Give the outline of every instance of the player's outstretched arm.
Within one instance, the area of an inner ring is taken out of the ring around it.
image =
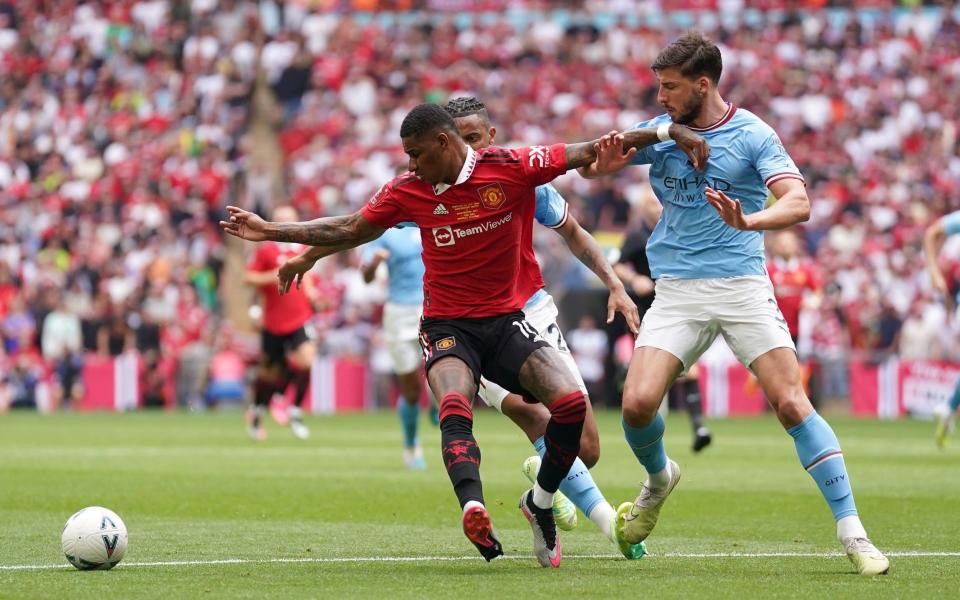
[[[923,241],[923,246],[926,265],[933,287],[946,297],[949,297],[949,291],[946,279],[939,265],[938,259],[940,251],[946,238],[946,230],[942,221],[938,219],[925,230]]]
[[[629,164],[638,149],[655,144],[662,141],[656,127],[630,130],[622,133],[611,132],[596,140],[567,146],[567,160],[568,168],[577,168],[580,175],[589,178],[607,175],[618,171]],[[669,136],[686,155],[697,170],[705,170],[710,151],[709,145],[705,139],[684,126],[673,123],[666,128]]]
[[[757,231],[784,229],[808,220],[810,215],[810,204],[803,181],[791,178],[778,180],[770,185],[770,189],[777,201],[770,206],[760,211],[748,215],[744,214],[739,199],[732,199],[723,192],[708,187],[705,192],[707,201],[716,209],[722,220],[732,227],[742,230]]]
[[[257,215],[234,206],[227,206],[229,216],[227,221],[220,221],[221,228],[228,234],[250,241],[272,241],[296,243],[327,248],[332,253],[351,248],[381,236],[386,230],[368,221],[358,212],[343,216],[321,218],[304,222],[272,222],[266,221]]]
[[[617,312],[623,314],[631,331],[635,334],[639,333],[640,318],[637,307],[626,292],[623,285],[610,264],[603,255],[602,249],[597,242],[578,222],[572,215],[569,215],[563,225],[556,230],[563,238],[572,253],[586,266],[599,277],[609,292],[607,323],[611,323]]]
[[[361,265],[361,273],[366,284],[372,283],[375,278],[377,270],[382,262],[388,258],[390,254],[384,247],[376,251],[368,262]]]

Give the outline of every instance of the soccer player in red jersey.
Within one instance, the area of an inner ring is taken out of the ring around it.
[[[276,279],[279,267],[288,259],[299,254],[304,248],[301,244],[271,242],[259,245],[247,269],[245,282],[256,287],[263,301],[263,322],[261,334],[261,360],[254,385],[254,403],[250,417],[250,437],[261,441],[266,435],[262,420],[274,394],[283,394],[289,385],[293,384],[295,389],[294,404],[287,409],[284,403],[273,407],[274,415],[281,424],[289,423],[295,436],[301,439],[309,438],[309,430],[303,422],[302,405],[309,381],[310,368],[315,354],[315,347],[305,332],[304,325],[314,313],[305,289],[299,288],[284,296],[278,293]],[[297,222],[297,213],[291,206],[280,206],[273,212],[273,219],[278,222]]]
[[[800,242],[796,232],[789,230],[784,230],[776,234],[771,245],[771,260],[766,264],[774,289],[774,295],[794,343],[797,343],[799,335],[799,316],[806,298],[810,298],[809,302],[819,303],[823,285],[821,275],[813,262],[802,257],[800,253]],[[801,363],[801,376],[805,387],[810,393],[811,366],[806,361]]]
[[[484,503],[479,470],[481,454],[472,432],[472,400],[476,395],[481,374],[505,388],[546,405],[551,414],[545,437],[546,452],[534,487],[523,494],[519,507],[532,527],[535,555],[543,567],[559,567],[561,550],[551,509],[553,496],[577,455],[586,411],[583,394],[571,372],[520,311],[530,293],[518,285],[521,256],[533,224],[536,186],[550,181],[570,169],[591,165],[597,156],[600,140],[570,145],[537,146],[510,150],[491,146],[476,152],[461,139],[452,117],[437,104],[421,104],[409,112],[401,124],[402,145],[409,158],[409,170],[383,186],[360,211],[347,216],[323,218],[303,223],[268,223],[255,214],[228,206],[229,220],[220,222],[225,232],[252,241],[274,240],[348,249],[381,236],[387,227],[413,220],[422,231],[424,266],[424,317],[420,328],[429,385],[440,402],[442,457],[462,509],[464,533],[488,561],[503,553]],[[705,165],[710,150],[699,136],[674,124],[668,132],[699,169]],[[624,134],[626,147],[641,147],[659,142],[656,128],[647,128]]]

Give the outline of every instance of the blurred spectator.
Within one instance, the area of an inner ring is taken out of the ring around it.
[[[46,317],[43,322],[41,338],[41,348],[44,359],[48,361],[56,375],[57,384],[54,391],[54,405],[64,404],[71,405],[78,400],[82,391],[80,377],[82,366],[82,335],[80,317],[68,307],[66,296],[61,296],[53,309]]]
[[[607,405],[607,400],[603,385],[605,376],[604,371],[604,365],[608,352],[609,344],[606,333],[598,328],[595,319],[589,315],[585,315],[580,320],[578,327],[568,333],[567,340],[574,359],[579,369],[592,402],[598,405]]]

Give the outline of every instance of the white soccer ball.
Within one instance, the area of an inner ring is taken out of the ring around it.
[[[63,528],[61,539],[63,552],[70,563],[80,570],[109,570],[121,561],[127,549],[128,537],[126,526],[117,514],[110,510],[99,506],[94,506],[82,509],[70,517]]]

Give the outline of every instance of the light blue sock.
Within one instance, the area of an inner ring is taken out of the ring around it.
[[[960,405],[960,381],[958,381],[951,398],[949,402],[950,414],[955,413]]]
[[[560,484],[559,490],[571,500],[588,518],[591,511],[599,504],[606,500],[595,483],[588,469],[579,457],[576,458],[569,471]],[[542,459],[545,453],[545,442],[542,435],[532,444]]]
[[[416,446],[417,442],[417,428],[420,408],[418,404],[409,404],[404,397],[399,397],[397,405],[397,409],[401,422],[404,435],[404,446],[408,448]]]
[[[797,453],[801,463],[813,478],[830,507],[835,520],[857,514],[851,487],[838,439],[829,424],[814,411],[798,425],[786,430],[794,439]]]
[[[663,436],[665,429],[665,424],[662,416],[658,413],[651,423],[644,427],[633,427],[622,420],[622,425],[627,443],[639,461],[645,468],[649,474],[661,472],[667,465],[667,458],[663,442]]]

